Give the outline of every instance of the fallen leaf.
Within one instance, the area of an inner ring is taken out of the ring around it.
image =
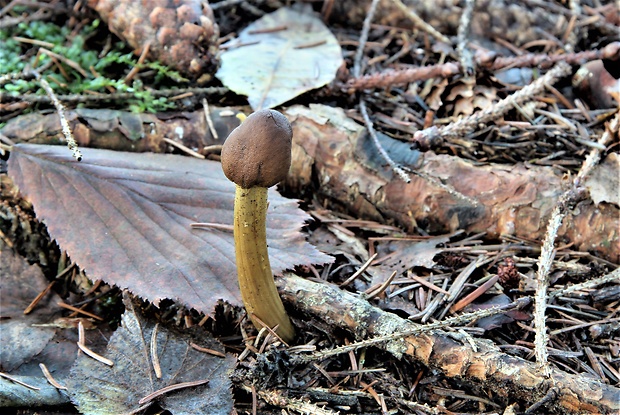
[[[246,27],[236,39],[227,44],[230,47],[221,54],[221,66],[216,75],[225,86],[240,94],[248,96],[248,101],[254,110],[272,108],[308,91],[326,85],[334,79],[337,71],[343,62],[341,48],[336,38],[321,21],[311,11],[303,13],[285,7],[265,16]]]
[[[520,310],[511,310],[482,318],[476,321],[476,326],[485,330],[491,330],[513,322],[513,321],[518,320],[522,321],[530,319],[532,317],[527,313]],[[513,301],[506,294],[498,294],[483,302],[470,304],[463,310],[466,312],[472,312],[480,310],[484,310],[495,307],[504,306],[509,304]]]
[[[0,242],[0,305],[0,329],[2,340],[0,344],[0,371],[14,372],[41,352],[55,335],[57,331],[53,328],[32,326],[35,324],[47,324],[60,315],[61,308],[56,304],[60,299],[53,291],[44,297],[30,314],[25,315],[24,310],[49,284],[38,265],[29,265],[25,259],[13,253],[12,249],[5,246]]]
[[[378,256],[375,265],[369,266],[366,272],[372,276],[370,285],[382,284],[387,281],[391,274],[396,271],[398,276],[415,267],[421,267],[432,269],[436,264],[433,259],[438,254],[442,252],[442,248],[437,248],[438,245],[446,243],[450,239],[450,235],[443,235],[421,240],[412,240],[408,239],[379,241],[375,247]]]
[[[206,230],[189,228],[192,222],[205,222],[232,226],[233,216],[234,185],[225,178],[218,162],[173,155],[118,152],[83,148],[83,162],[75,162],[63,146],[18,145],[13,147],[9,163],[9,172],[22,192],[32,201],[39,219],[45,222],[51,235],[91,277],[124,288],[157,304],[160,299],[169,298],[209,314],[218,300],[223,299],[235,305],[241,304],[236,275],[233,233],[216,227]],[[319,252],[305,240],[299,230],[310,217],[298,208],[297,201],[283,198],[272,188],[269,195],[270,203],[267,222],[267,235],[272,268],[276,273],[299,264],[330,262],[331,258]]]
[[[585,182],[585,186],[588,190],[593,201],[597,205],[603,202],[611,203],[620,206],[620,158],[618,153],[610,153],[601,164],[597,165]]]
[[[113,415],[137,411],[140,406],[139,401],[154,392],[170,386],[193,381],[209,381],[204,384],[180,389],[161,395],[153,400],[163,408],[176,415],[189,415],[200,414],[227,415],[231,413],[233,405],[229,373],[235,365],[235,359],[230,356],[218,357],[198,351],[190,346],[190,342],[200,342],[200,346],[223,352],[223,347],[204,330],[199,340],[187,333],[177,334],[141,316],[134,308],[126,293],[124,299],[126,310],[122,318],[122,325],[112,336],[103,356],[114,362],[114,366],[108,366],[84,354],[79,355],[67,381],[68,393],[81,413],[91,415]],[[161,368],[161,377],[157,377],[154,367],[155,360]],[[154,349],[158,355],[154,358],[151,354]],[[156,344],[151,344],[154,337]]]
[[[450,235],[443,235],[418,241],[406,240],[408,239],[385,241],[377,244],[376,250],[379,254],[378,260],[381,262],[375,267],[388,275],[394,270],[402,272],[417,266],[431,269],[436,265],[433,258],[444,249],[436,247],[449,241]]]
[[[29,265],[25,258],[14,253],[11,248],[5,247],[0,248],[0,339],[0,371],[7,372],[12,375],[42,378],[42,372],[39,364],[43,363],[61,385],[67,377],[77,355],[77,321],[81,319],[87,327],[92,324],[89,320],[77,318],[61,318],[63,309],[57,304],[61,299],[53,289],[44,296],[29,314],[22,313],[32,300],[46,288],[48,282],[38,265]],[[104,338],[109,338],[110,330],[106,325],[99,325],[97,329],[98,336],[90,336],[87,345],[91,348],[98,348]],[[15,396],[28,396],[26,388]],[[29,406],[37,399],[33,397],[31,401],[27,401]]]

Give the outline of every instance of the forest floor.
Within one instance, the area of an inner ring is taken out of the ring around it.
[[[290,3],[268,0],[207,2],[154,0],[139,8],[129,0],[0,1],[0,279],[0,403],[15,414],[53,413],[374,414],[477,414],[620,413],[620,175],[619,171],[620,13],[613,2],[529,0],[515,3],[502,0],[418,2],[408,8],[398,0],[310,2],[298,10],[322,22],[318,37],[277,56],[292,60],[261,75],[263,60],[273,63],[269,49],[252,49],[253,41],[240,36],[248,24],[266,18],[256,33],[276,38],[278,32],[319,25],[276,14]],[[211,202],[195,198],[223,180],[219,170],[221,143],[246,114],[270,106],[286,115],[293,127],[293,157],[289,176],[272,195],[267,236],[278,288],[298,333],[288,346],[269,329],[257,331],[245,314],[236,285],[224,279],[234,272],[234,252],[227,213],[232,213],[231,187],[218,188]],[[151,230],[163,211],[200,216],[204,233],[196,237],[197,219]],[[197,161],[214,168],[188,187],[183,182]],[[225,52],[242,50],[240,68],[229,70]],[[206,281],[199,283],[207,249],[211,249]],[[68,144],[51,149],[27,144]],[[128,239],[115,244],[122,226]],[[330,69],[329,80],[312,87]],[[128,186],[121,194],[107,185]],[[247,76],[252,86],[238,86]],[[170,275],[183,274],[182,284]]]

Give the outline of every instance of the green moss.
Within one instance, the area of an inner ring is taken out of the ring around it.
[[[179,73],[157,62],[148,62],[138,65],[136,57],[130,53],[123,53],[124,44],[119,42],[101,58],[98,50],[89,50],[85,40],[96,31],[100,23],[97,19],[68,41],[69,29],[52,23],[35,21],[21,24],[15,27],[0,30],[0,75],[20,73],[28,67],[40,67],[50,60],[48,55],[41,53],[37,59],[35,51],[38,46],[14,40],[15,36],[37,40],[53,44],[52,51],[74,62],[86,73],[87,77],[69,65],[62,63],[67,79],[62,75],[54,65],[41,74],[50,84],[53,90],[59,95],[72,94],[83,94],[88,92],[108,93],[108,87],[112,87],[119,92],[133,93],[135,97],[125,102],[129,109],[139,112],[157,112],[175,107],[165,98],[156,98],[138,81],[134,81],[132,85],[126,85],[123,78],[133,67],[146,68],[154,71],[153,83],[156,85],[164,83],[169,87],[187,81]],[[19,79],[0,85],[0,92],[12,95],[34,94],[45,95],[44,91],[36,80],[23,80]],[[91,73],[91,67],[101,76],[96,76]]]

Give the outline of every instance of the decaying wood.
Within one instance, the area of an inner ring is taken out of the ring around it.
[[[222,145],[226,136],[241,122],[234,116],[240,111],[232,108],[216,108],[211,111],[210,116],[215,126],[219,139],[214,138],[208,127],[204,111],[183,112],[157,115],[147,113],[137,114],[125,111],[109,110],[75,109],[67,112],[67,119],[79,146],[137,152],[151,152],[160,153],[165,152],[168,146],[164,138],[171,139],[189,148],[200,150],[207,146]],[[61,144],[64,139],[60,122],[57,114],[48,114],[32,113],[12,119],[0,132],[15,143],[48,144]]]
[[[569,374],[553,368],[549,379],[537,372],[535,363],[503,353],[492,342],[482,339],[457,340],[446,332],[438,330],[434,332],[409,336],[377,345],[399,358],[407,356],[431,368],[439,370],[447,377],[456,378],[473,383],[487,391],[493,391],[495,397],[506,405],[519,401],[532,405],[542,398],[551,388],[557,388],[557,396],[545,407],[552,413],[585,413],[616,414],[620,409],[620,389],[582,375]],[[338,327],[351,332],[357,341],[391,333],[409,331],[419,326],[394,314],[383,311],[360,298],[327,284],[320,284],[292,275],[277,280],[279,291],[285,301],[292,304],[301,312],[323,321],[331,327]]]
[[[490,238],[512,235],[522,238],[542,240],[549,216],[569,179],[556,174],[552,168],[519,164],[511,166],[492,165],[478,165],[457,157],[427,152],[415,159],[413,150],[398,148],[395,153],[409,152],[414,163],[410,184],[397,179],[392,172],[365,152],[363,142],[368,140],[362,127],[345,116],[343,110],[322,106],[292,107],[288,111],[294,130],[293,165],[287,184],[302,193],[304,189],[317,187],[321,193],[345,205],[355,217],[371,219],[383,223],[396,223],[411,232],[418,226],[431,233],[447,233],[461,229],[471,232],[486,232]],[[620,262],[620,210],[613,204],[601,203],[597,206],[588,199],[577,205],[558,233],[560,242],[572,243],[575,250],[595,252],[616,263]]]

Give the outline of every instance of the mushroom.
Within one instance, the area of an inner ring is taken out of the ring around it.
[[[259,329],[265,325],[271,328],[277,327],[276,332],[284,342],[290,342],[294,339],[295,331],[276,289],[268,255],[266,237],[267,189],[281,181],[287,176],[291,161],[292,128],[286,117],[277,111],[266,109],[253,113],[239,126],[230,133],[223,146],[221,154],[222,169],[227,178],[236,184],[234,208],[234,235],[237,270],[241,295],[247,312],[255,326]]]

